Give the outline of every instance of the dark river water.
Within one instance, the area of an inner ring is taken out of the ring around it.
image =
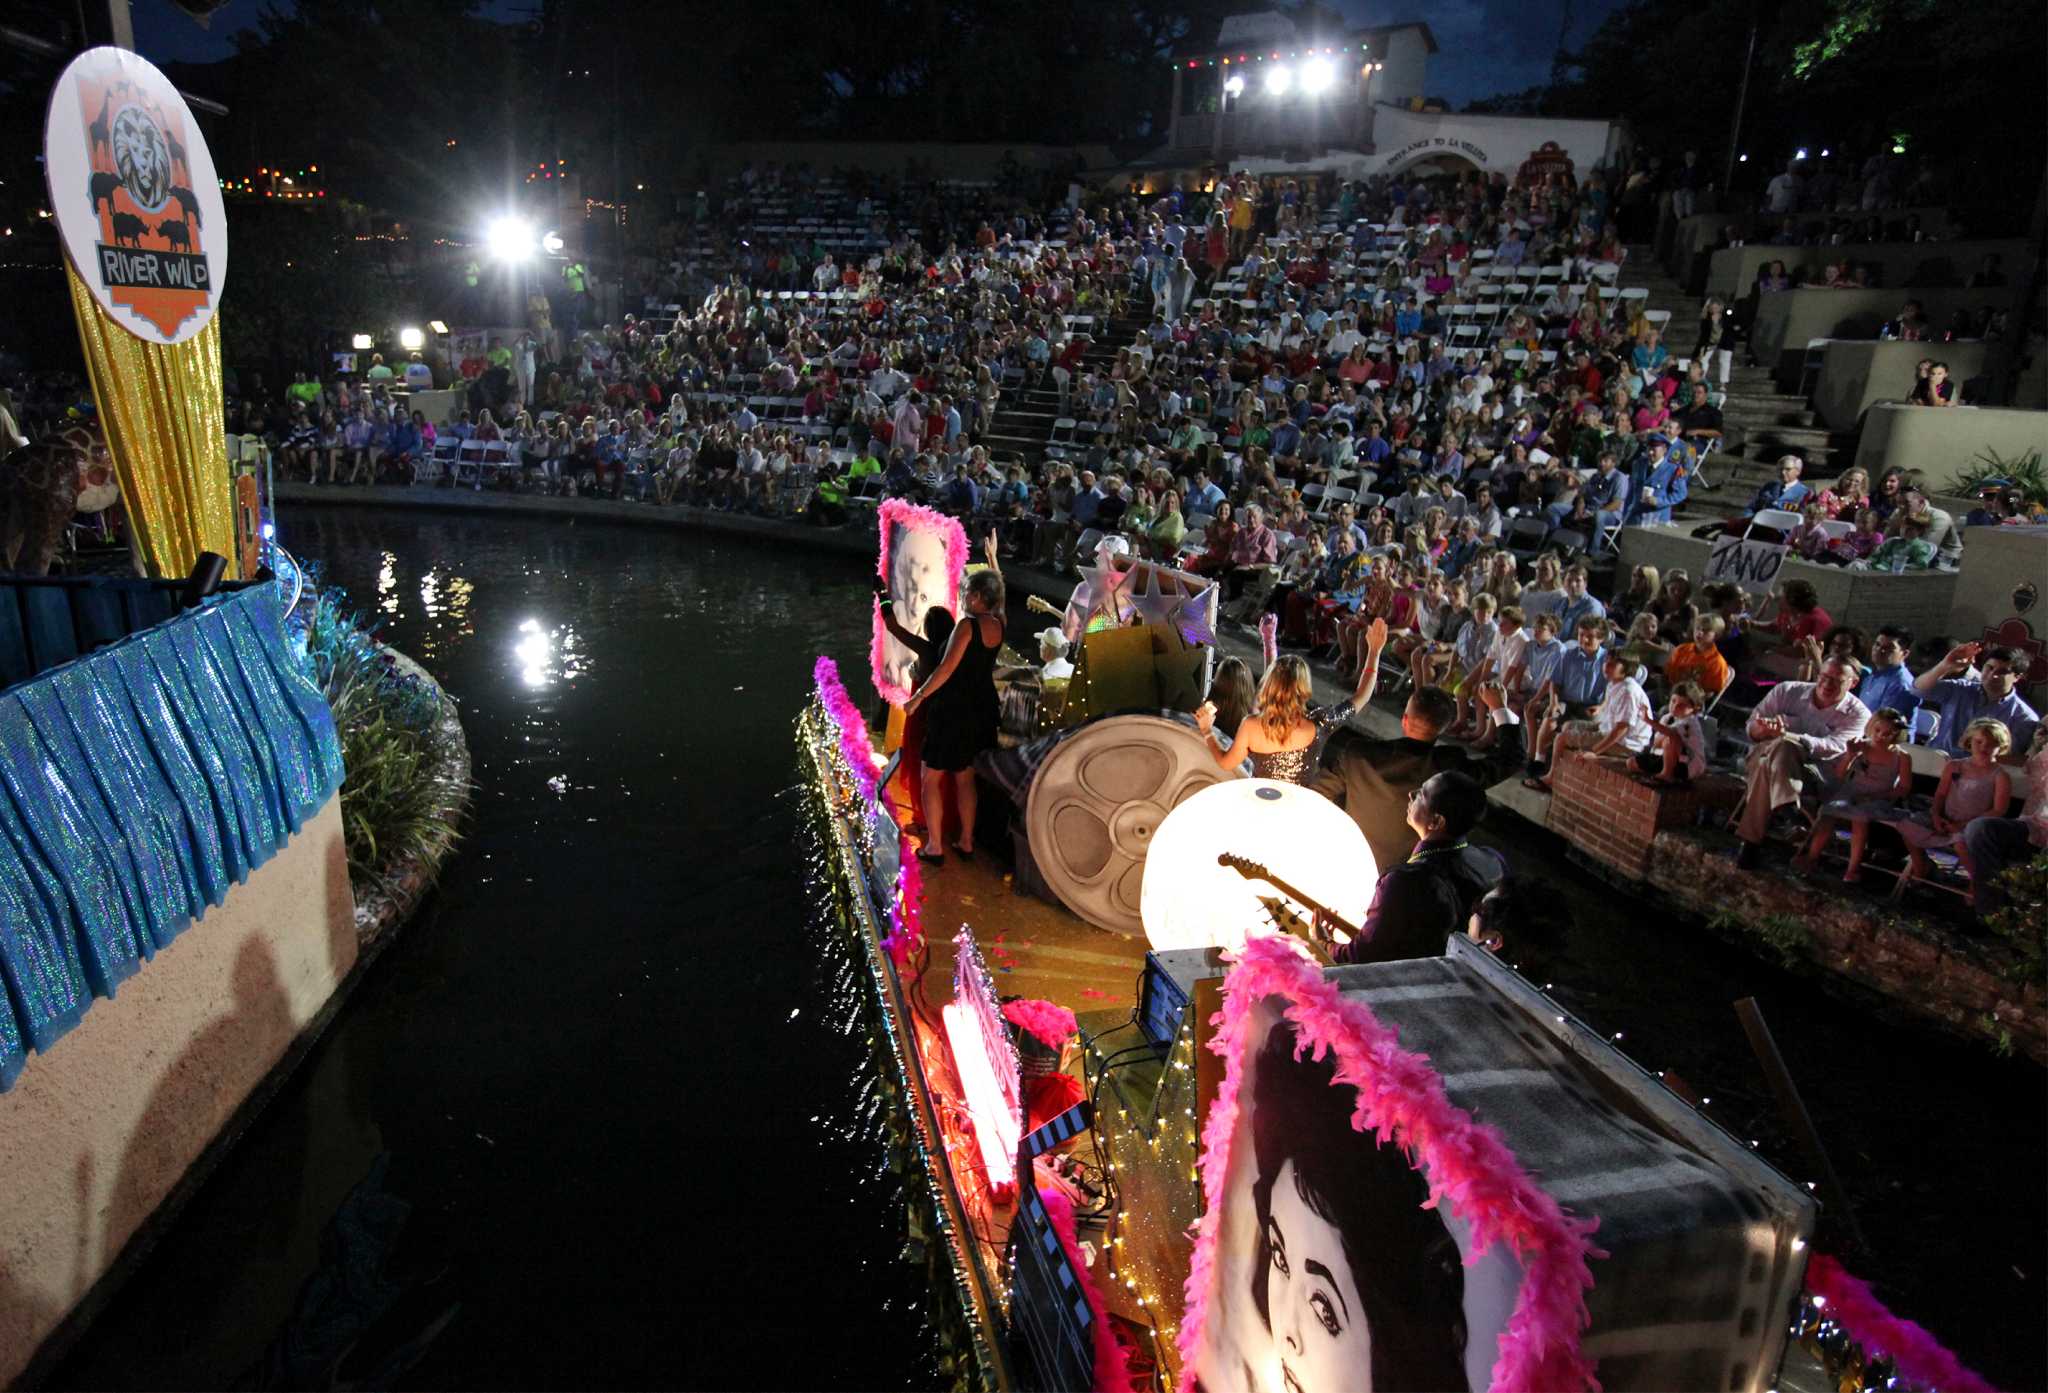
[[[806,903],[791,731],[817,652],[836,655],[859,693],[866,648],[863,568],[807,550],[600,524],[307,507],[285,517],[285,537],[458,697],[475,762],[476,805],[441,887],[372,969],[324,1037],[55,1377],[69,1387],[275,1386],[278,1356],[312,1341],[293,1304],[343,1268],[322,1229],[382,1155],[382,1189],[412,1208],[391,1267],[415,1292],[365,1339],[358,1359],[380,1358],[420,1328],[432,1332],[399,1386],[893,1388],[935,1385],[920,1293],[897,1258],[905,1237],[894,1177],[881,1173],[861,1037],[844,1033],[848,979]],[[1519,953],[1523,969],[1647,1067],[1679,1071],[1722,1123],[1800,1180],[1814,1180],[1775,1113],[1729,1003],[1758,997],[1849,1189],[1871,1249],[1842,1255],[1902,1313],[1923,1322],[2004,1387],[2048,1387],[2048,1184],[2043,1070],[1939,1035],[1788,974],[1562,864],[1543,834],[1507,829],[1495,834],[1520,867],[1542,858],[1572,923],[1561,945]],[[1823,1219],[1822,1244],[1842,1251],[1848,1240]]]

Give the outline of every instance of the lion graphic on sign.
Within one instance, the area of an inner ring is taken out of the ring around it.
[[[159,212],[167,201],[172,181],[170,156],[165,136],[155,121],[138,106],[123,108],[115,118],[112,130],[112,153],[116,169],[129,195],[144,212]]]

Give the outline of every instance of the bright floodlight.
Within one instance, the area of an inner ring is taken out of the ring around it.
[[[1292,71],[1285,66],[1275,66],[1267,70],[1265,80],[1265,89],[1268,95],[1277,97],[1283,95],[1288,89],[1292,80]]]
[[[548,231],[541,239],[542,250],[549,255],[558,255],[562,253],[565,244],[559,233],[555,231]]]
[[[373,340],[371,335],[363,333],[358,333],[352,336],[352,348],[358,351],[367,351],[373,346]]]
[[[1305,94],[1314,95],[1324,92],[1333,85],[1335,78],[1334,65],[1326,58],[1316,58],[1304,65],[1301,75],[1302,87]]]
[[[1224,90],[1227,96],[1234,98],[1240,97],[1245,89],[1245,78],[1240,74],[1234,74],[1227,79],[1224,85]]]
[[[407,352],[420,350],[424,345],[425,337],[422,331],[416,327],[406,327],[401,329],[399,337],[401,345]]]
[[[532,226],[524,219],[509,215],[493,219],[485,228],[485,239],[487,250],[494,259],[509,262],[523,261],[531,258],[535,250],[535,236]]]

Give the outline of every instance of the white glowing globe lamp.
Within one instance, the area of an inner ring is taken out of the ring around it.
[[[1328,58],[1318,58],[1307,63],[1302,67],[1301,78],[1303,91],[1310,95],[1321,94],[1332,86],[1335,80],[1335,67]]]
[[[1268,95],[1278,97],[1285,94],[1291,84],[1292,78],[1292,71],[1284,66],[1275,66],[1266,71],[1264,85]]]
[[[1314,921],[1311,907],[1264,879],[1249,878],[1217,860],[1224,852],[1257,864],[1350,924],[1362,923],[1377,883],[1377,867],[1369,844],[1353,820],[1322,795],[1296,785],[1269,780],[1233,779],[1206,788],[1177,805],[1155,830],[1145,857],[1140,900],[1141,921],[1152,949],[1242,948],[1247,938],[1280,932],[1267,902],[1278,902],[1305,924]]]

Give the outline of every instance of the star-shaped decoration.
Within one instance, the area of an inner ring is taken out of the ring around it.
[[[1217,587],[1212,583],[1196,593],[1181,598],[1176,608],[1174,621],[1184,639],[1191,645],[1214,646],[1217,639],[1209,617],[1213,610]]]
[[[1144,567],[1142,581],[1134,579],[1131,586],[1131,607],[1149,625],[1164,626],[1172,624],[1174,614],[1181,606],[1182,598],[1172,580],[1152,567]]]
[[[1099,609],[1114,615],[1117,609],[1116,595],[1121,579],[1111,566],[1097,564],[1078,567],[1082,578],[1073,593],[1068,604],[1068,617],[1074,632],[1068,636],[1073,639],[1086,629],[1089,621]]]

